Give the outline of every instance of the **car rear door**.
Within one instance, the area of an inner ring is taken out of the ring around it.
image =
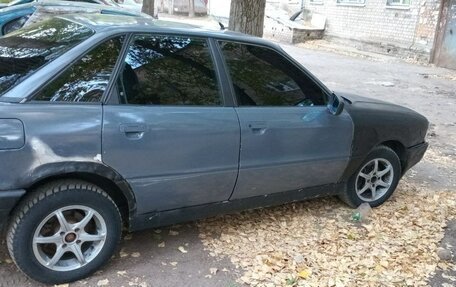
[[[226,105],[221,89],[208,39],[195,37],[146,34],[137,34],[130,42],[126,56],[109,103],[104,106],[103,141],[103,161],[124,176],[134,190],[139,214],[166,210],[227,200],[233,191],[238,171],[240,136],[239,122],[234,108]]]
[[[350,155],[353,127],[351,119],[345,110],[340,116],[331,115],[326,108],[327,92],[300,68],[278,52],[268,47],[219,40],[219,46],[231,78],[233,90],[238,104],[236,111],[240,120],[241,130],[240,170],[235,190],[231,199],[243,198],[336,183],[341,176],[347,164]]]

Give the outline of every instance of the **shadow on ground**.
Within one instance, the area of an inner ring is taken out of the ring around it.
[[[205,250],[198,236],[198,229],[192,224],[150,230],[128,234],[124,237],[119,250],[111,261],[102,269],[86,280],[82,280],[71,284],[69,286],[154,286],[215,286],[232,287],[237,286],[235,280],[239,275],[228,259],[217,259],[209,255]],[[1,242],[0,247],[0,287],[39,286],[45,286],[29,280],[16,268],[9,258],[5,242]]]

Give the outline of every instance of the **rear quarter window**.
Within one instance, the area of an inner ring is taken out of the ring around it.
[[[38,70],[73,47],[85,40],[95,33],[93,30],[85,26],[59,18],[54,18],[27,27],[0,38],[0,96]]]

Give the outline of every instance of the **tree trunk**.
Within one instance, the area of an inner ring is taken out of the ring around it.
[[[168,0],[168,14],[173,15],[174,11],[174,0]]]
[[[266,0],[231,0],[230,16],[229,21],[229,30],[236,31],[256,36],[262,37],[263,33],[263,29],[264,21]]]
[[[156,0],[143,0],[142,12],[149,15],[154,17],[154,1]]]
[[[160,0],[160,5],[159,10],[162,14],[164,11],[164,6],[165,8],[164,4],[164,0]]]
[[[189,17],[194,17],[195,15],[194,0],[188,0],[189,2]]]

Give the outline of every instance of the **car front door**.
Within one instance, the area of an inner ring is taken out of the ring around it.
[[[238,171],[240,136],[239,122],[234,107],[225,107],[208,39],[184,36],[141,34],[132,37],[127,53],[109,102],[104,108],[103,141],[103,161],[124,176],[134,190],[139,214],[166,210],[227,200],[233,191]]]
[[[231,199],[243,198],[336,183],[341,176],[347,164],[350,155],[353,127],[351,119],[346,111],[338,116],[331,115],[326,108],[327,92],[300,68],[272,48],[233,42],[219,41],[219,45],[232,81],[233,92],[236,96],[238,106],[236,110],[240,121],[241,131],[240,170],[235,190]]]

